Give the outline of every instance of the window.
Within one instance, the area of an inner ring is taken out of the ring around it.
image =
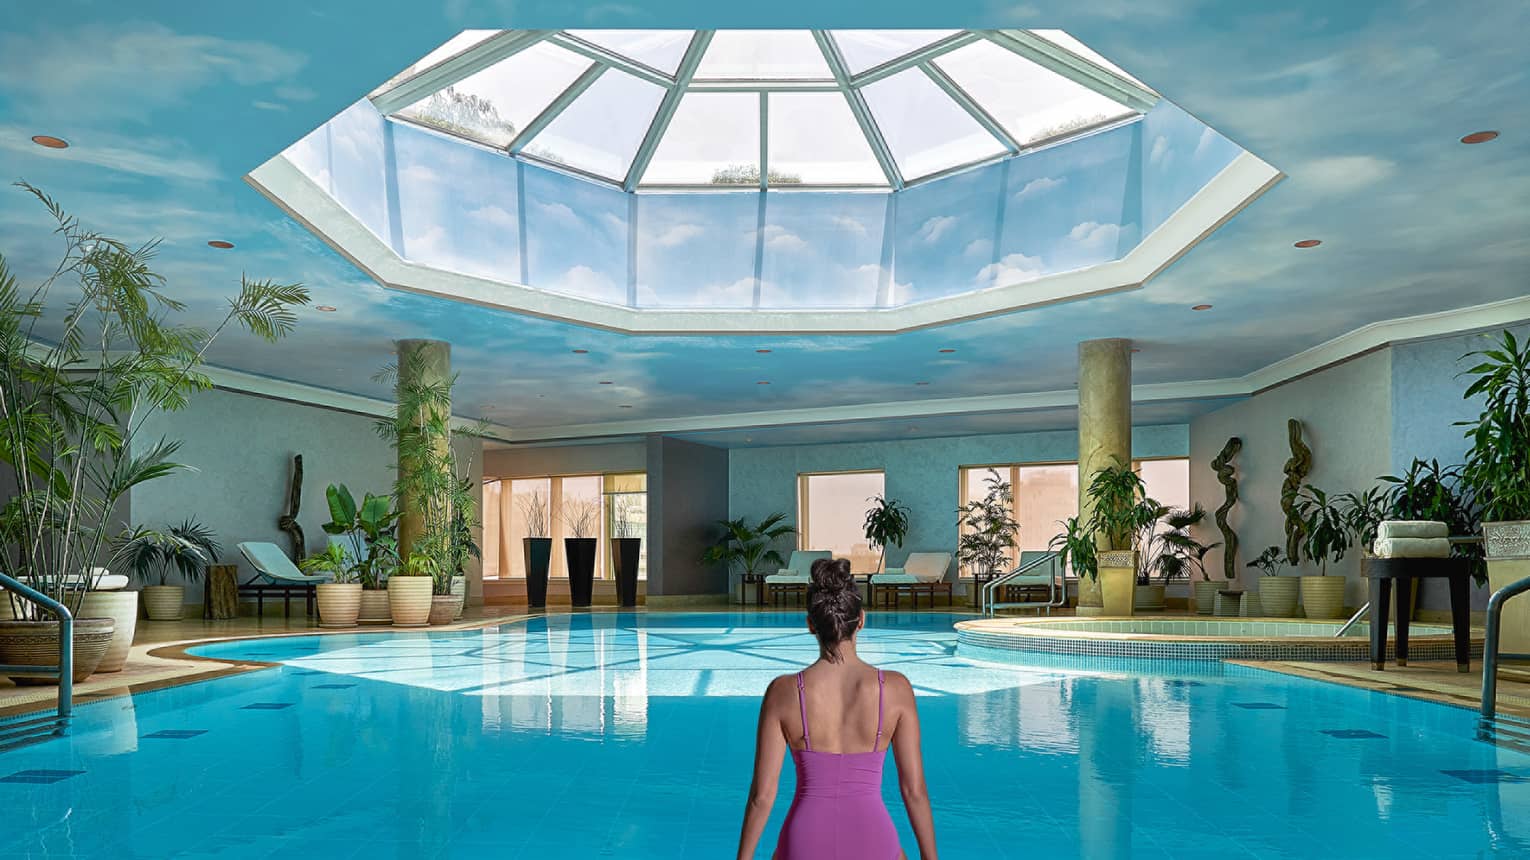
[[[799,475],[798,511],[799,547],[806,550],[828,550],[835,558],[848,558],[855,573],[870,573],[877,570],[881,553],[872,548],[864,535],[863,525],[870,498],[884,493],[884,474],[878,471]]]
[[[964,467],[960,470],[961,498],[962,503],[979,500],[988,492],[986,480],[990,469],[996,470],[1002,480],[1008,480],[1013,488],[1015,519],[1020,526],[1016,551],[1047,551],[1051,538],[1062,531],[1062,521],[1078,514],[1078,465],[1073,462],[989,465]],[[1172,508],[1188,507],[1190,503],[1189,482],[1189,461],[1185,458],[1134,460],[1134,466],[1143,477],[1148,496]]]
[[[549,578],[567,578],[562,538],[574,536],[570,523],[578,509],[594,510],[594,532],[588,536],[599,538],[596,563],[597,578],[613,579],[610,538],[620,536],[646,537],[646,475],[636,474],[570,476],[485,480],[483,487],[483,569],[485,579],[526,577],[523,538],[543,535],[553,539]],[[646,539],[640,557],[639,578],[646,578]]]

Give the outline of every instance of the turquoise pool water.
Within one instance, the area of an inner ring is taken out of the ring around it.
[[[0,755],[0,857],[282,857],[731,858],[749,774],[758,697],[769,678],[795,670],[817,653],[798,613],[558,616],[474,632],[358,634],[219,644],[199,653],[281,662],[281,668],[81,706],[73,736]],[[909,675],[919,692],[927,767],[943,858],[1530,857],[1530,757],[1473,740],[1474,715],[1468,711],[1217,664],[1147,661],[1130,664],[1038,657],[1032,665],[989,664],[956,656],[950,616],[875,614],[862,638],[866,658]],[[772,843],[793,791],[789,764],[766,840]],[[886,792],[907,847],[912,848],[889,765]]]

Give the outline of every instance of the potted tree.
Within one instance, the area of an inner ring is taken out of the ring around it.
[[[549,501],[539,489],[535,489],[517,502],[525,523],[528,537],[523,538],[523,549],[528,603],[531,608],[545,607],[552,546],[550,530]]]
[[[637,605],[637,585],[643,535],[646,529],[646,506],[636,493],[619,493],[612,497],[613,570],[615,579],[619,607],[633,607]]]
[[[391,621],[386,584],[387,576],[397,564],[397,549],[395,527],[398,514],[393,511],[390,497],[366,493],[359,506],[345,484],[327,486],[326,494],[331,520],[321,527],[327,534],[342,538],[349,544],[348,559],[359,587],[357,623],[366,624],[385,624]]]
[[[1060,563],[1064,570],[1071,570],[1077,578],[1096,580],[1098,575],[1097,545],[1093,531],[1077,517],[1070,517],[1060,522],[1064,531],[1054,536],[1049,543],[1049,549],[1058,553]]]
[[[1206,555],[1221,543],[1203,544],[1192,535],[1191,529],[1204,521],[1207,512],[1197,503],[1190,509],[1169,509],[1147,499],[1158,510],[1143,513],[1143,518],[1156,513],[1143,536],[1138,536],[1138,545],[1145,546],[1143,571],[1138,580],[1135,608],[1161,611],[1165,604],[1165,583],[1180,578],[1193,580],[1196,603],[1199,614],[1209,614],[1201,609],[1202,586],[1209,586],[1214,601],[1216,590],[1226,586],[1225,582],[1210,580],[1204,561]],[[1146,584],[1154,573],[1161,582],[1157,585]],[[1194,580],[1194,573],[1199,573],[1200,580]]]
[[[862,531],[870,546],[879,550],[879,559],[876,572],[882,572],[885,566],[886,548],[890,544],[901,548],[910,526],[909,517],[909,509],[896,500],[891,500],[879,495],[869,499],[873,506],[866,512]]]
[[[1343,505],[1320,489],[1307,483],[1293,500],[1302,524],[1301,553],[1304,559],[1319,566],[1320,574],[1300,576],[1301,603],[1306,617],[1318,619],[1340,618],[1344,614],[1345,577],[1327,577],[1326,572],[1328,563],[1341,560],[1352,544],[1352,530]]]
[[[773,545],[780,539],[795,533],[794,527],[785,522],[787,514],[776,512],[753,524],[743,517],[717,521],[722,533],[703,554],[702,563],[708,565],[724,564],[729,570],[737,569],[745,583],[761,581],[769,569],[781,569],[787,562]]]
[[[958,564],[970,570],[977,591],[975,603],[981,608],[984,584],[1003,573],[1008,566],[1019,535],[1019,525],[1012,516],[1013,504],[1012,488],[1009,482],[1002,479],[996,470],[990,469],[985,481],[987,489],[983,498],[965,504],[957,509],[959,519]]]
[[[1464,374],[1473,378],[1464,395],[1467,399],[1481,397],[1481,411],[1475,422],[1464,422],[1470,446],[1462,472],[1463,483],[1475,496],[1481,515],[1489,586],[1494,592],[1530,574],[1530,343],[1520,343],[1510,331],[1502,332],[1494,348],[1468,353],[1481,360]],[[1502,613],[1502,649],[1507,653],[1530,654],[1530,608],[1521,600],[1507,602]]]
[[[600,504],[593,499],[583,498],[564,499],[562,507],[562,520],[570,535],[564,538],[566,566],[569,582],[571,604],[575,607],[588,607],[592,604],[593,577],[598,547],[598,537],[600,522]]]
[[[74,615],[75,676],[87,677],[112,641],[113,620],[82,615],[85,598],[99,580],[92,572],[109,547],[115,511],[132,488],[183,469],[172,461],[178,442],[142,438],[146,423],[159,412],[182,408],[194,392],[212,387],[200,368],[208,347],[232,325],[270,342],[282,338],[297,321],[293,309],[309,300],[304,288],[245,279],[222,319],[203,329],[174,322],[183,305],[165,293],[162,278],[149,267],[156,243],[133,247],[90,230],[35,187],[21,186],[45,207],[63,247],[60,264],[34,285],[22,286],[0,254],[0,463],[13,494],[0,510],[0,568],[69,608]],[[57,622],[31,603],[8,594],[9,614],[20,618],[0,625],[0,664],[46,664],[57,660]]]
[[[471,560],[482,561],[482,551],[474,537],[474,530],[481,524],[476,516],[480,497],[475,491],[474,482],[469,478],[464,478],[457,483],[452,499],[451,551],[453,575],[451,581],[451,594],[455,599],[453,620],[459,619],[464,615],[467,590],[467,566]]]
[[[1283,562],[1288,562],[1280,546],[1268,546],[1258,557],[1248,563],[1247,567],[1259,569],[1263,575],[1258,592],[1258,598],[1262,614],[1269,617],[1286,618],[1295,617],[1298,603],[1298,587],[1301,580],[1297,577],[1281,577],[1278,572]]]
[[[149,620],[158,621],[181,620],[184,609],[184,585],[170,584],[168,578],[173,568],[184,582],[197,582],[203,578],[207,565],[215,563],[220,549],[212,532],[190,518],[162,532],[140,527],[120,537],[116,555],[128,564],[136,577],[144,584],[142,601]]]
[[[1139,553],[1139,541],[1144,529],[1155,523],[1159,506],[1147,499],[1142,478],[1129,464],[1119,461],[1096,471],[1086,491],[1095,508],[1088,524],[1100,544],[1097,555],[1097,577],[1101,587],[1104,614],[1108,616],[1128,616],[1132,614]]]
[[[321,627],[338,628],[357,626],[360,609],[362,587],[357,578],[356,566],[342,545],[330,542],[323,552],[307,556],[298,564],[302,570],[311,574],[327,574],[333,579],[316,587],[317,605]]]

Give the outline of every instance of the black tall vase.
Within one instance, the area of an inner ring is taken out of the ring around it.
[[[637,579],[642,538],[615,538],[614,543],[614,562],[616,586],[618,602],[621,607],[635,607],[637,603]]]
[[[523,548],[526,576],[526,583],[528,603],[530,607],[538,608],[545,607],[552,546],[552,539],[547,537],[523,537]]]
[[[568,574],[571,603],[574,607],[589,607],[592,602],[593,578],[598,540],[594,538],[565,538],[565,551]]]

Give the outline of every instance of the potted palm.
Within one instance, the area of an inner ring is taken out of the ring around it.
[[[525,523],[528,537],[523,538],[524,564],[528,604],[535,609],[545,606],[552,547],[550,532],[549,501],[540,489],[536,489],[518,499],[518,505]]]
[[[362,587],[357,578],[357,567],[341,544],[329,543],[323,552],[307,556],[298,565],[303,571],[312,574],[327,574],[332,580],[316,586],[317,605],[321,627],[340,628],[357,626],[360,609]]]
[[[1259,569],[1263,575],[1258,592],[1261,614],[1269,617],[1286,618],[1295,617],[1298,603],[1298,587],[1301,580],[1297,577],[1283,577],[1279,575],[1279,568],[1288,561],[1281,546],[1268,546],[1258,557],[1248,563],[1247,567]]]
[[[774,545],[779,540],[795,533],[794,527],[785,522],[787,514],[776,512],[753,524],[743,517],[717,521],[722,533],[704,553],[701,561],[707,565],[723,565],[729,570],[737,570],[746,582],[757,582],[766,575],[766,571],[783,567],[787,562]]]
[[[184,585],[169,583],[169,574],[174,569],[185,582],[201,581],[208,565],[216,562],[220,549],[212,532],[191,518],[162,532],[140,527],[122,536],[119,540],[116,555],[129,565],[135,576],[144,584],[142,601],[149,620],[158,621],[181,620],[184,609]]]
[[[1142,477],[1129,464],[1118,460],[1113,465],[1097,470],[1085,492],[1094,505],[1089,525],[1099,543],[1096,576],[1101,586],[1103,613],[1108,616],[1128,616],[1132,614],[1139,553],[1139,541],[1145,528],[1151,528],[1160,507],[1147,498]]]
[[[1145,547],[1143,572],[1139,577],[1135,609],[1163,610],[1165,603],[1165,583],[1181,578],[1194,581],[1194,594],[1198,610],[1201,614],[1201,597],[1204,590],[1210,590],[1214,601],[1216,590],[1226,586],[1225,582],[1211,580],[1205,566],[1205,556],[1221,543],[1203,544],[1192,535],[1191,529],[1205,521],[1206,511],[1199,503],[1188,509],[1169,509],[1148,499],[1148,503],[1157,507],[1156,515],[1137,542]],[[1146,584],[1154,573],[1161,582],[1157,586]],[[1156,589],[1156,593],[1143,594],[1144,589]],[[1193,579],[1197,572],[1200,580]]]
[[[593,577],[598,547],[598,537],[600,522],[600,505],[595,499],[577,498],[564,499],[562,507],[562,520],[569,534],[564,540],[566,566],[569,583],[571,605],[577,607],[588,607],[592,604]]]
[[[479,499],[474,483],[470,478],[464,478],[457,483],[452,499],[451,551],[453,576],[451,582],[451,594],[455,599],[453,620],[459,619],[464,615],[467,590],[467,566],[471,560],[482,561],[482,552],[474,536],[475,529],[481,524],[476,516]]]
[[[646,530],[646,508],[643,500],[635,493],[621,493],[612,496],[612,534],[613,554],[612,559],[619,607],[633,607],[637,605],[637,585],[643,535]]]
[[[987,489],[983,498],[966,503],[957,509],[959,533],[957,556],[958,564],[968,569],[972,576],[977,590],[977,602],[981,607],[984,584],[1003,573],[1010,561],[1019,533],[1019,525],[1012,516],[1013,498],[1011,483],[1002,479],[996,470],[990,469],[985,481]]]
[[[1301,603],[1306,617],[1321,619],[1341,618],[1344,611],[1345,577],[1327,577],[1327,564],[1341,560],[1352,545],[1353,537],[1350,520],[1343,504],[1317,487],[1306,484],[1295,498],[1294,505],[1302,524],[1301,554],[1304,559],[1319,566],[1319,574],[1300,576]]]
[[[326,494],[331,520],[321,527],[327,534],[344,539],[349,546],[348,560],[360,588],[357,621],[363,624],[385,624],[391,621],[386,584],[387,575],[395,566],[397,550],[395,528],[398,514],[393,511],[390,497],[365,493],[359,506],[346,485],[332,485],[327,486]]]
[[[863,532],[870,546],[879,550],[879,559],[876,572],[880,572],[885,568],[886,548],[890,544],[901,548],[910,526],[909,509],[895,499],[891,500],[881,495],[870,498],[872,506],[866,513],[863,525]]]
[[[1464,394],[1467,399],[1481,397],[1481,411],[1475,422],[1464,422],[1470,446],[1462,472],[1462,482],[1474,495],[1480,507],[1489,585],[1493,592],[1530,575],[1530,343],[1520,343],[1510,331],[1503,331],[1494,347],[1467,354],[1481,360],[1464,374],[1473,379]],[[1530,654],[1530,610],[1522,600],[1508,602],[1503,609],[1502,648],[1506,653]]]
[[[1060,564],[1064,570],[1071,570],[1074,576],[1080,579],[1097,579],[1098,571],[1097,545],[1094,534],[1085,523],[1077,517],[1071,517],[1059,522],[1064,530],[1053,537],[1049,543],[1049,550],[1058,553]]]
[[[42,192],[23,184],[57,224],[54,234],[63,245],[61,262],[38,283],[24,287],[0,255],[0,466],[13,493],[0,511],[0,569],[62,603],[75,615],[75,676],[87,676],[112,640],[113,621],[85,616],[81,611],[98,578],[88,573],[108,553],[115,513],[132,488],[177,472],[176,441],[142,437],[156,414],[181,409],[195,392],[212,387],[201,368],[207,349],[232,325],[268,341],[277,341],[295,325],[294,307],[307,303],[308,293],[301,287],[245,279],[221,320],[206,328],[175,323],[184,306],[164,291],[164,279],[150,268],[156,243],[133,247],[90,230]],[[0,626],[0,664],[45,663],[57,660],[57,622],[12,594],[5,599],[15,619]]]

